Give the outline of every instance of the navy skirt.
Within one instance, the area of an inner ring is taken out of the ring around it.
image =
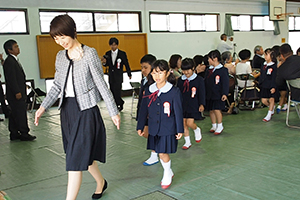
[[[225,108],[225,101],[219,100],[213,100],[209,99],[211,100],[206,100],[206,109],[207,111],[216,110],[224,110]]]
[[[197,120],[197,119],[201,119],[201,113],[199,112],[192,113],[184,112],[183,114],[183,118],[187,118],[185,119],[191,118]]]
[[[64,150],[66,154],[66,171],[83,171],[88,170],[88,166],[92,164],[94,160],[101,161],[99,162],[105,163],[106,155],[106,133],[103,121],[98,106],[82,111],[81,112],[77,103],[76,99],[71,97],[72,98],[65,98],[62,106],[60,115],[61,117],[61,121],[62,135]]]
[[[177,150],[178,140],[177,140],[175,135],[159,136],[158,135],[154,136],[149,134],[147,142],[147,149],[153,150],[157,153],[168,153],[166,154],[175,153]]]
[[[275,98],[276,96],[276,92],[272,94],[273,93],[271,93],[269,88],[260,88],[260,97],[263,98]]]

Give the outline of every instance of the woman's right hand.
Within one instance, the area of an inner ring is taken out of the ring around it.
[[[40,117],[42,116],[45,111],[45,108],[41,106],[40,107],[36,112],[35,115],[35,120],[34,124],[37,126],[38,126]]]

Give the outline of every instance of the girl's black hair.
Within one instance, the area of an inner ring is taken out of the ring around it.
[[[269,53],[271,58],[271,60],[272,62],[277,63],[277,59],[276,54],[271,48],[266,48],[268,49],[265,49],[264,53],[267,54]]]
[[[213,60],[215,58],[217,58],[218,62],[221,62],[221,55],[219,51],[217,50],[213,50],[208,53],[208,57],[212,59]]]
[[[170,71],[170,66],[169,68],[168,62],[162,59],[158,60],[157,60],[152,64],[151,68],[151,72],[147,75],[149,76],[147,77],[149,85],[153,84],[155,82],[151,74],[152,71],[153,72],[155,70],[159,69],[161,71],[171,72],[170,73],[168,77],[167,76],[167,81],[174,85],[176,85],[176,78],[174,74],[173,75],[173,71]]]
[[[182,60],[182,62],[181,69],[184,70],[190,70],[188,69],[194,70],[195,66],[195,64],[193,60],[194,59],[188,58],[186,58]]]

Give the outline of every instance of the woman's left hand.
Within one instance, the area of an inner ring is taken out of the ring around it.
[[[179,133],[175,135],[177,140],[179,140],[182,136],[184,134],[181,133]]]
[[[120,125],[120,116],[118,115],[116,115],[112,117],[111,118],[113,122],[116,126],[119,131]]]

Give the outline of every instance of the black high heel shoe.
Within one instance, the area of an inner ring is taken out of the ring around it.
[[[102,193],[98,194],[94,193],[92,196],[92,199],[99,199],[103,196],[102,195],[107,188],[108,183],[107,182],[104,178],[104,182],[105,181],[102,191]]]

